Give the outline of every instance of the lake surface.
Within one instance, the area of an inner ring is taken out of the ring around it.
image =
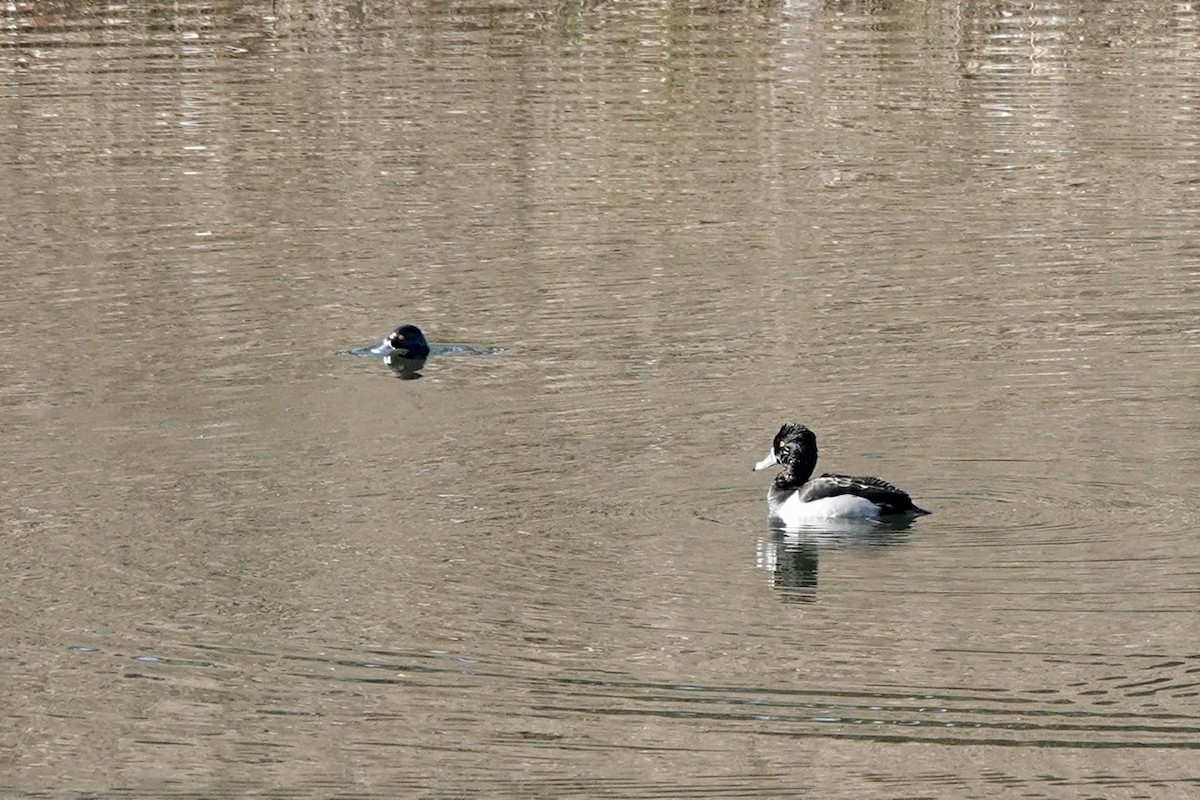
[[[1194,797],[1200,788],[1200,241],[1200,13],[1191,4],[819,3],[302,4],[146,4],[10,3],[0,14],[0,424],[4,590],[0,795],[7,797],[948,797]],[[906,527],[779,534],[766,524],[766,476],[750,472],[783,421],[802,421],[818,432],[823,470],[884,476],[935,513]],[[431,340],[501,350],[430,358],[415,381],[345,351],[377,340],[399,322],[419,323]]]

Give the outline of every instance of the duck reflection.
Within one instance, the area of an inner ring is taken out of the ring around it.
[[[813,602],[816,598],[818,567],[818,551],[815,544],[803,540],[789,539],[781,532],[773,531],[771,539],[760,539],[756,561],[758,567],[772,570],[772,586],[779,591],[781,599],[786,602]]]
[[[423,377],[420,372],[426,362],[426,357],[412,358],[393,354],[382,357],[383,361],[394,374],[401,380],[413,380]]]
[[[772,529],[768,537],[761,538],[758,543],[756,558],[757,566],[771,571],[772,586],[777,590],[782,601],[793,603],[815,602],[817,595],[819,558],[822,550],[888,547],[906,541],[913,520],[909,517],[884,520],[844,519],[825,520],[809,525]]]

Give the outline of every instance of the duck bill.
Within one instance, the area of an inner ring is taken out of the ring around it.
[[[756,463],[753,467],[754,472],[765,469],[779,463],[775,454],[773,451],[767,455],[767,457]]]

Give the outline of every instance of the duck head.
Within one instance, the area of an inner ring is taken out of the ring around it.
[[[428,357],[430,350],[428,343],[423,333],[417,326],[409,324],[403,324],[394,329],[385,341],[396,351],[394,355],[409,359],[424,359]]]
[[[792,480],[806,481],[811,475],[817,463],[818,452],[815,434],[803,424],[789,423],[783,425],[775,436],[770,454],[753,466],[754,471],[765,469],[776,464],[782,465]]]

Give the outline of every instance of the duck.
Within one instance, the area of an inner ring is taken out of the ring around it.
[[[420,372],[431,352],[431,347],[420,328],[415,325],[406,323],[398,326],[376,344],[355,348],[348,351],[354,355],[375,358],[381,360],[401,379],[413,379],[421,377]]]
[[[420,328],[413,324],[405,323],[397,326],[380,341],[351,349],[347,352],[352,355],[366,357],[381,361],[402,379],[412,379],[421,377],[421,370],[430,356],[494,356],[505,352],[502,348],[478,345],[429,342]]]
[[[841,475],[826,473],[812,479],[818,456],[816,434],[803,424],[787,423],[780,428],[774,439],[770,454],[752,467],[756,472],[780,464],[784,470],[777,474],[768,492],[769,515],[772,519],[781,521],[785,527],[802,525],[805,521],[825,519],[868,519],[893,518],[897,515],[917,516],[931,513],[914,504],[907,492],[878,477]]]
[[[415,325],[406,323],[398,326],[381,340],[375,343],[351,349],[350,354],[368,357],[385,358],[393,357],[415,359],[426,359],[430,354],[431,348],[421,329]]]
[[[436,343],[428,341],[420,328],[413,324],[406,323],[398,326],[380,341],[348,350],[350,354],[381,359],[398,358],[413,360],[423,360],[431,356],[494,356],[504,352],[503,348],[469,344]]]
[[[385,355],[399,356],[403,359],[427,359],[430,355],[430,345],[418,326],[406,324],[398,326],[376,346],[381,348],[385,345],[392,350]]]

